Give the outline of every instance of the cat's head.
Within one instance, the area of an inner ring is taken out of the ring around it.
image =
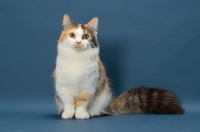
[[[98,18],[94,18],[89,22],[86,24],[75,24],[69,16],[70,15],[65,14],[63,20],[63,27],[64,27],[59,40],[59,44],[62,44],[68,47],[73,48],[78,50],[82,50],[90,48],[96,48],[98,47],[97,34]]]

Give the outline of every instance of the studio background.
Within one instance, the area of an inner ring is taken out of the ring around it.
[[[44,115],[49,112],[49,115],[57,113],[54,98],[54,81],[52,75],[55,66],[55,62],[57,54],[57,44],[62,28],[62,20],[64,14],[69,14],[72,19],[77,23],[87,23],[94,17],[99,17],[98,39],[100,46],[100,55],[107,69],[108,75],[111,79],[114,94],[118,95],[125,91],[135,87],[143,85],[153,87],[159,87],[167,89],[171,91],[178,97],[187,113],[195,113],[200,111],[200,53],[200,1],[196,0],[159,0],[128,0],[124,1],[116,0],[112,0],[108,1],[104,0],[76,0],[72,1],[66,0],[60,0],[56,1],[52,0],[22,0],[18,1],[10,0],[1,0],[0,3],[0,67],[0,110],[2,119],[1,121],[2,130],[7,131],[13,131],[3,125],[12,120],[11,115],[18,119],[18,115],[24,118],[23,113],[27,113],[25,117],[30,121],[32,116],[39,114]],[[13,129],[17,120],[13,119]],[[20,122],[15,128],[21,128]]]

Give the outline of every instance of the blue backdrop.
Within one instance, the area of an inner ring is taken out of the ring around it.
[[[108,1],[104,0],[73,0],[75,1],[63,0],[56,1],[52,0],[47,1],[35,0],[22,0],[18,1],[8,0],[0,0],[0,18],[1,22],[0,27],[0,89],[0,110],[4,112],[10,110],[10,112],[17,110],[22,111],[26,108],[39,108],[46,108],[52,106],[53,112],[51,113],[56,113],[54,98],[54,85],[52,75],[54,69],[57,52],[57,42],[62,29],[62,19],[64,14],[69,14],[76,23],[87,23],[94,17],[99,17],[99,23],[98,38],[101,48],[100,55],[106,66],[108,74],[111,79],[114,93],[118,95],[128,89],[142,85],[159,87],[169,89],[179,98],[187,112],[194,111],[200,111],[200,37],[200,0],[194,0],[125,0],[127,1],[113,0]]]

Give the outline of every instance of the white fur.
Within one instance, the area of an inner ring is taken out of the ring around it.
[[[96,97],[91,103],[88,108],[88,112],[90,116],[91,117],[96,116],[100,116],[101,113],[108,114],[110,114],[105,111],[105,107],[109,105],[111,98],[112,97],[111,92],[109,93],[104,93],[101,95]]]
[[[103,110],[101,109],[103,109],[101,105],[105,104],[105,99],[102,99],[102,102],[99,100],[94,101],[101,104],[96,104],[92,103],[93,98],[96,88],[98,77],[99,77],[98,72],[98,60],[99,48],[92,48],[89,46],[89,42],[86,40],[82,40],[83,31],[82,30],[78,28],[75,32],[76,38],[74,38],[66,37],[62,42],[58,44],[58,54],[56,64],[56,91],[61,101],[57,100],[57,103],[60,111],[64,109],[63,113],[62,114],[62,118],[65,119],[71,118],[75,115],[76,119],[84,119],[89,118],[89,114],[92,116],[97,115]],[[78,95],[79,94],[85,91],[89,92],[91,96],[89,101],[84,106],[76,108],[76,110],[75,111],[75,106],[71,105],[74,101],[75,102]],[[76,44],[76,41],[82,42],[82,46]],[[88,112],[88,108],[90,104],[91,103],[92,104],[90,108],[89,113]],[[92,107],[97,107],[95,108],[91,108]],[[103,96],[100,98],[104,98]]]
[[[87,109],[83,108],[84,107],[80,107],[76,109],[76,113],[75,116],[77,119],[85,119],[89,118],[89,113],[88,115]]]

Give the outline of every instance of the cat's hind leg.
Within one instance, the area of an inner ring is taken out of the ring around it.
[[[102,114],[109,114],[109,112],[105,109],[107,109],[110,103],[112,96],[110,91],[105,90],[103,91],[102,91],[98,94],[96,95],[94,99],[90,104],[88,108],[88,112],[90,117],[99,116]]]

